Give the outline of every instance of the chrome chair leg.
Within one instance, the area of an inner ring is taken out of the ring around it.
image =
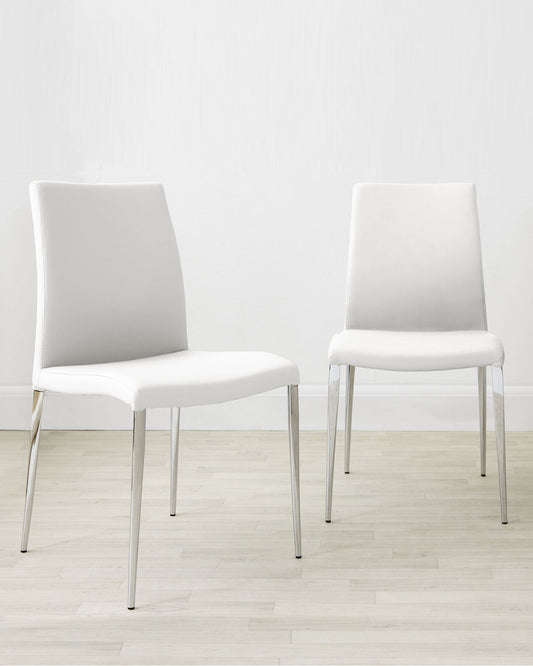
[[[506,478],[506,461],[505,438],[504,394],[503,368],[498,366],[492,366],[492,373],[494,409],[497,453],[498,470],[500,493],[501,515],[501,522],[507,525],[507,501]]]
[[[135,606],[135,600],[140,522],[143,478],[145,445],[146,410],[134,411],[131,489],[130,520],[129,557],[128,588],[128,609],[133,610]]]
[[[32,514],[35,486],[39,444],[41,419],[44,396],[44,392],[35,390],[33,392],[33,401],[31,421],[30,440],[30,447],[28,463],[25,501],[21,547],[21,552],[27,552],[27,547]]]
[[[291,485],[293,520],[293,525],[295,549],[295,557],[299,559],[302,555],[301,548],[301,530],[300,507],[300,486],[299,463],[299,410],[298,385],[288,385],[288,392],[289,437],[290,453]]]
[[[180,426],[180,408],[173,408],[171,411],[171,425],[170,458],[170,516],[176,516],[177,494],[178,459],[179,430]]]
[[[346,390],[345,413],[345,438],[344,461],[344,468],[345,474],[349,474],[350,470],[350,457],[351,445],[352,423],[353,396],[354,388],[354,383],[355,367],[351,365],[347,366],[346,379]]]
[[[478,367],[478,392],[479,410],[480,432],[480,460],[481,476],[486,477],[486,392],[486,367]]]
[[[325,519],[327,523],[331,522],[331,516],[334,464],[336,437],[340,376],[340,367],[337,365],[331,365],[329,369],[328,396],[328,431],[327,468],[326,491],[326,504]]]

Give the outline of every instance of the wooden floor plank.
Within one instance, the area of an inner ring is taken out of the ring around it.
[[[28,442],[26,432],[0,432],[1,505],[0,538],[0,664],[533,664],[533,433],[508,434],[509,525],[500,525],[494,439],[489,434],[487,478],[479,477],[478,433],[353,433],[352,473],[346,476],[338,463],[335,476],[332,524],[324,524],[325,433],[301,433],[303,559],[294,559],[291,525],[287,435],[279,432],[183,432],[180,440],[178,516],[168,517],[168,433],[148,431],[136,611],[126,610],[128,526],[131,452],[130,432],[45,432],[42,437],[34,512],[28,552],[21,555],[19,547]]]

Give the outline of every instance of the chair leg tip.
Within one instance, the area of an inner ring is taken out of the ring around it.
[[[170,513],[170,517],[175,517],[176,515],[176,513]]]
[[[296,557],[295,555],[296,559],[301,559],[302,557],[302,555],[296,555]]]
[[[350,472],[349,471],[345,471],[345,474],[349,474]]]
[[[135,606],[129,607],[128,605],[128,610],[134,610],[135,608]]]
[[[486,477],[486,474],[482,473],[481,476],[482,477]]]
[[[327,520],[326,518],[325,522],[327,523],[331,523],[331,520]]]
[[[27,549],[21,549],[20,553],[21,552],[22,553],[26,553],[27,551]]]
[[[504,525],[507,525],[508,523],[507,519],[506,521],[502,521],[503,526]]]

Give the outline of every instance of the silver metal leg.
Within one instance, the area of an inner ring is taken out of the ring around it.
[[[177,492],[178,460],[179,427],[180,428],[180,408],[173,408],[171,411],[171,430],[170,453],[170,516],[176,516]]]
[[[346,379],[346,390],[345,413],[345,438],[344,461],[344,468],[345,474],[349,474],[350,470],[350,458],[351,442],[352,420],[353,398],[355,368],[351,365],[347,366]]]
[[[30,448],[28,464],[23,526],[21,545],[21,552],[26,552],[29,536],[33,505],[38,455],[42,409],[44,397],[44,392],[33,390],[33,401],[31,421],[30,440]]]
[[[494,409],[497,453],[498,470],[500,493],[501,515],[501,522],[507,525],[507,502],[506,479],[506,462],[505,439],[504,395],[503,372],[503,367],[492,366],[492,373]]]
[[[328,438],[327,461],[326,498],[326,504],[325,519],[327,523],[331,522],[331,516],[334,464],[336,437],[340,376],[340,367],[336,365],[331,365],[329,369],[328,398]]]
[[[145,445],[146,410],[134,411],[133,434],[132,467],[131,488],[130,521],[129,562],[128,587],[128,609],[132,610],[135,606],[135,600],[140,522],[144,463]]]
[[[486,392],[486,367],[478,367],[478,390],[479,410],[480,432],[480,460],[481,476],[486,477]]]
[[[299,410],[298,385],[288,385],[288,392],[289,439],[290,451],[291,486],[295,551],[296,558],[301,558],[302,554],[301,549],[301,530],[300,507],[300,488],[299,465]]]

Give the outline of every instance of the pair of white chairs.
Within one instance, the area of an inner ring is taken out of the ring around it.
[[[35,181],[30,187],[38,272],[38,309],[33,381],[34,386],[30,446],[21,551],[27,550],[34,494],[44,391],[72,394],[93,394],[115,397],[131,406],[133,414],[133,439],[128,588],[128,608],[134,609],[145,445],[146,409],[171,408],[170,516],[176,515],[180,407],[221,403],[287,385],[288,394],[290,461],[295,556],[301,557],[299,450],[298,366],[273,354],[254,352],[203,352],[188,350],[183,282],[176,239],[161,184],[89,185]],[[482,475],[485,471],[485,366],[493,365],[502,519],[506,523],[505,454],[503,411],[502,346],[496,338],[487,333],[475,191],[472,185],[362,185],[355,188],[351,245],[346,330],[334,337],[330,350],[326,521],[330,522],[340,366],[348,366],[345,471],[349,472],[350,436],[355,366],[400,370],[438,370],[463,367],[479,367]]]

